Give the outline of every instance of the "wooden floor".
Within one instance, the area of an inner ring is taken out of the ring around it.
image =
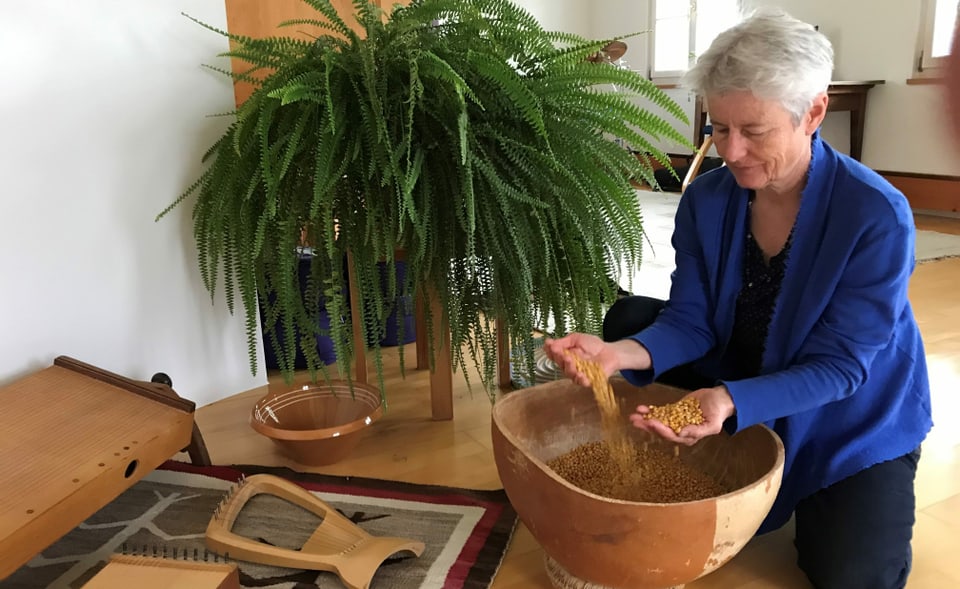
[[[960,586],[960,429],[953,421],[960,413],[960,295],[956,286],[960,275],[960,258],[919,264],[912,280],[910,296],[924,336],[934,395],[935,428],[925,444],[917,481],[917,521],[914,540],[914,570],[908,589],[943,589]],[[483,391],[468,392],[461,378],[455,375],[455,419],[447,422],[433,422],[430,417],[428,374],[410,369],[405,380],[401,378],[397,363],[398,347],[386,351],[388,409],[385,417],[370,430],[353,455],[342,463],[314,471],[475,488],[500,488],[491,449],[490,426],[490,402]],[[215,464],[285,465],[298,470],[311,470],[283,459],[268,442],[248,427],[249,410],[256,399],[266,392],[266,387],[234,396],[199,409],[196,417]],[[691,589],[798,589],[811,587],[795,566],[795,554],[791,541],[791,525],[779,531],[753,540],[737,557],[717,571],[687,586]],[[527,530],[520,524],[493,585],[495,589],[547,589],[551,587],[542,567],[542,551]],[[917,217],[918,228],[960,234],[960,219]],[[405,347],[408,367],[415,365],[413,345]]]

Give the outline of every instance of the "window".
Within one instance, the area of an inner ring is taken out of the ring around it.
[[[654,26],[651,68],[651,78],[661,81],[672,79],[678,79],[707,48],[717,35],[740,20],[740,0],[676,0],[654,0],[650,3],[652,11],[651,20]]]
[[[919,42],[919,57],[917,63],[917,69],[921,72],[926,70],[935,69],[944,65],[944,59],[950,52],[958,6],[957,0],[924,0],[921,31]]]

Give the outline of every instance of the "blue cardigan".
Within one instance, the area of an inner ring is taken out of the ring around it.
[[[782,488],[759,533],[776,529],[788,521],[798,501],[872,465],[901,456],[917,448],[932,426],[928,377],[922,340],[908,300],[908,282],[914,266],[915,228],[906,198],[876,173],[851,158],[836,152],[815,133],[812,139],[812,161],[797,218],[783,282],[771,321],[760,376],[735,381],[723,355],[730,339],[741,281],[746,230],[748,191],[739,187],[726,167],[697,177],[680,199],[672,241],[677,257],[668,303],[654,324],[632,337],[648,349],[654,362],[652,371],[624,371],[625,378],[637,385],[647,384],[668,369],[693,361],[700,372],[726,384],[735,404],[737,414],[724,425],[732,433],[762,422],[780,434],[786,453]]]

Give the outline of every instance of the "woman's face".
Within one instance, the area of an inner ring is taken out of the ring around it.
[[[825,93],[818,96],[810,110],[804,115],[799,125],[795,125],[791,115],[778,101],[760,99],[745,90],[707,96],[707,108],[714,130],[713,138],[717,151],[741,187],[754,190],[769,190],[785,192],[795,189],[805,177],[810,161],[810,138],[820,124],[826,111],[827,97]]]

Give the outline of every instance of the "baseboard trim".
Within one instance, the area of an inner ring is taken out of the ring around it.
[[[956,176],[887,171],[876,170],[880,174],[905,195],[912,209],[948,213],[960,213],[960,176]]]

